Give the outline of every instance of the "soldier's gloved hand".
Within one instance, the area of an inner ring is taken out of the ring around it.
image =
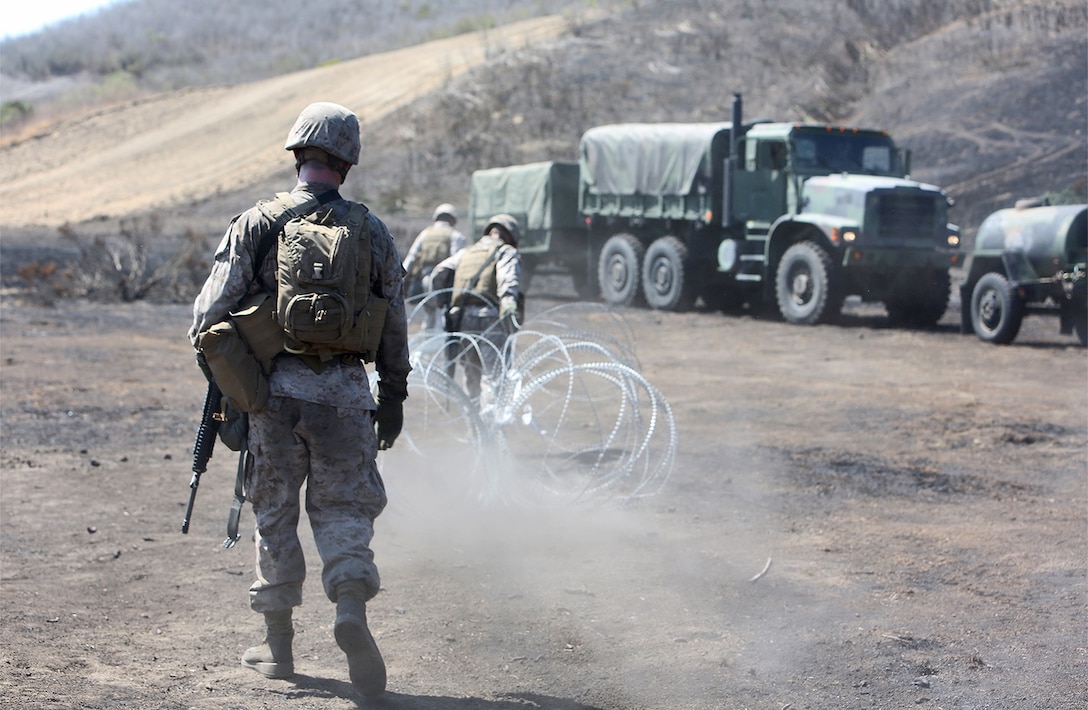
[[[500,318],[516,318],[517,312],[517,304],[515,299],[508,297],[502,299],[500,306]]]
[[[386,450],[391,448],[394,442],[401,432],[403,427],[403,402],[398,400],[385,400],[379,399],[374,417],[379,446],[379,450]]]

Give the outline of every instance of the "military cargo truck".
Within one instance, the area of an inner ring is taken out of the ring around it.
[[[597,296],[595,282],[588,266],[592,258],[591,244],[584,219],[578,208],[579,168],[578,163],[550,161],[475,171],[472,176],[469,216],[472,236],[479,236],[492,215],[506,212],[517,219],[522,229],[518,250],[522,261],[523,282],[530,280],[533,274],[551,269],[570,274],[579,297],[588,298]]]
[[[984,342],[1006,344],[1015,340],[1026,313],[1058,314],[1061,334],[1075,333],[1081,345],[1088,345],[1088,210],[1088,205],[1050,206],[1042,200],[1025,200],[1016,207],[993,212],[981,224],[975,238],[975,245],[961,290],[963,333],[973,332]]]
[[[591,128],[581,137],[579,163],[549,163],[496,169],[474,173],[470,206],[474,228],[497,210],[524,216],[527,229],[540,234],[524,251],[530,269],[552,264],[573,273],[582,291],[596,293],[613,306],[644,302],[654,309],[685,310],[701,297],[710,307],[723,310],[774,303],[787,321],[808,325],[835,317],[847,295],[884,303],[893,321],[932,326],[945,312],[950,289],[949,267],[961,262],[958,229],[948,222],[949,199],[940,188],[907,179],[909,158],[885,132],[819,125],[761,122],[742,124],[740,97],[735,95],[732,122],[683,124],[623,124]],[[527,193],[512,189],[515,176],[533,171],[540,178]],[[570,192],[577,174],[577,203]]]

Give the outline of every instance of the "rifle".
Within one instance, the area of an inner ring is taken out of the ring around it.
[[[214,381],[209,381],[203,408],[202,420],[198,429],[194,445],[193,476],[189,485],[190,492],[184,519],[181,528],[182,534],[187,534],[189,527],[201,474],[207,470],[208,463],[211,458],[220,422],[219,416],[222,394]]]

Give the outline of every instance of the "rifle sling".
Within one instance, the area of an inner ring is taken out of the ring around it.
[[[483,273],[491,264],[496,258],[503,245],[501,244],[492,250],[485,261],[474,275],[471,280],[465,293],[466,298],[474,297],[487,303],[488,299],[475,293],[475,289]]]
[[[245,475],[250,459],[248,448],[248,442],[247,438],[243,440],[238,463],[235,485],[234,497],[228,518],[227,529],[227,538],[223,541],[222,546],[227,549],[234,547],[240,537],[238,527],[241,510],[246,500],[244,487],[245,481]]]

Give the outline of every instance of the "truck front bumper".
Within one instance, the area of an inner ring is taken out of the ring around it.
[[[843,249],[841,265],[846,268],[856,268],[898,270],[941,270],[964,265],[965,252],[957,250],[936,250],[854,246],[848,246]]]

